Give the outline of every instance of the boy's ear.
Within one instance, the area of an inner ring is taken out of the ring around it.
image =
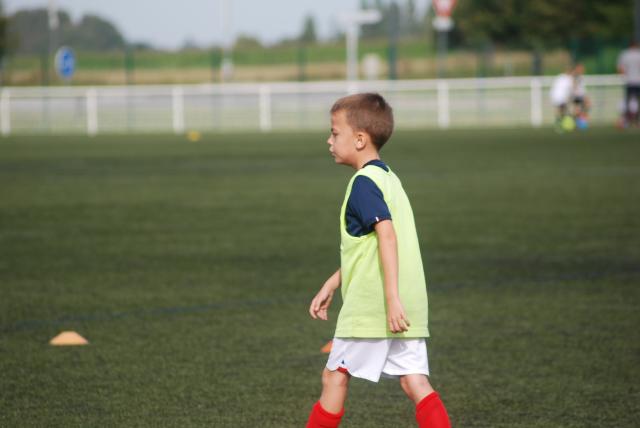
[[[362,132],[357,132],[356,135],[356,142],[355,142],[357,150],[361,150],[366,147],[367,144],[370,144],[370,139],[368,135],[366,133]]]

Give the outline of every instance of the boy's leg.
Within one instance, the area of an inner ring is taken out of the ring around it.
[[[350,378],[349,374],[338,370],[332,371],[325,368],[322,374],[322,381],[323,387],[320,399],[314,406],[308,419],[307,428],[331,428],[339,426],[341,418],[344,413],[344,403],[346,399],[348,388],[348,383]]]
[[[430,384],[426,375],[420,374],[408,374],[400,377],[400,383],[405,393],[416,405],[416,419],[420,428],[450,428],[450,421],[446,409],[439,397]]]
[[[420,374],[408,374],[400,377],[400,383],[403,390],[408,397],[417,405],[425,397],[434,392],[434,390],[428,380],[427,376]]]
[[[340,412],[343,408],[346,400],[350,375],[346,372],[339,370],[331,371],[325,368],[322,374],[322,378],[323,390],[319,401],[325,410],[335,413]]]
[[[562,131],[562,121],[566,114],[566,106],[567,105],[564,104],[556,106],[555,110],[555,121],[554,125],[556,129],[556,131]]]

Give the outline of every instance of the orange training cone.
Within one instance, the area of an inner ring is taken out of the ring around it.
[[[50,340],[50,345],[59,346],[73,346],[86,345],[90,343],[83,337],[77,333],[73,331],[64,331],[59,334]]]
[[[330,353],[332,349],[332,340],[331,340],[325,344],[321,349],[321,352],[324,353]]]

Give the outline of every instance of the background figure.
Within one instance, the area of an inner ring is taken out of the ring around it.
[[[573,115],[576,125],[580,129],[585,129],[588,125],[588,113],[590,109],[591,103],[590,99],[587,94],[586,86],[584,80],[584,65],[581,63],[577,63],[572,72],[573,78],[572,105],[573,109]]]
[[[624,128],[633,125],[638,126],[638,105],[640,98],[640,49],[636,40],[633,40],[628,49],[624,50],[619,56],[617,65],[619,73],[624,75],[625,89],[624,108],[621,124]]]
[[[568,70],[556,77],[553,82],[550,91],[551,102],[556,111],[556,118],[555,125],[557,130],[562,131],[570,131],[575,127],[575,123],[572,118],[568,113],[568,106],[573,93],[574,81],[572,74],[572,70]]]

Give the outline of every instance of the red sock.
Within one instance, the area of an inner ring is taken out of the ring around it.
[[[451,426],[447,412],[437,393],[433,392],[421,400],[416,407],[416,419],[420,428],[450,428]]]
[[[342,417],[344,413],[344,408],[338,414],[331,413],[325,410],[318,401],[314,405],[309,417],[306,427],[309,428],[337,428],[339,425]]]

